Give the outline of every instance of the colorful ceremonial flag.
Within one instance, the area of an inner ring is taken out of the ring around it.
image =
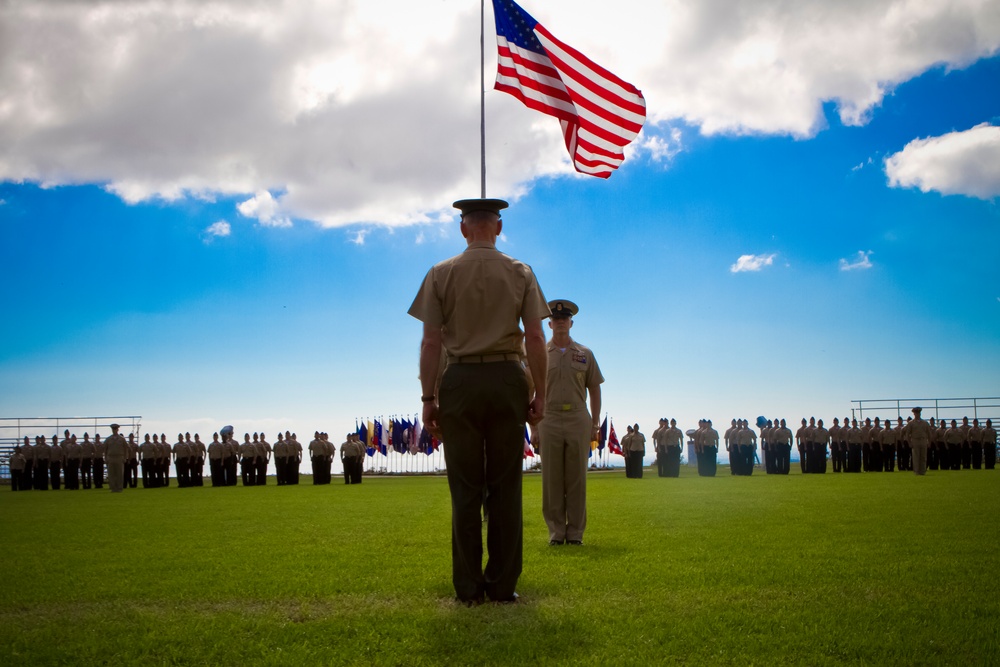
[[[368,444],[369,442],[369,430],[363,421],[360,428],[356,430],[360,440],[365,446],[367,456],[373,456],[375,451],[371,449]]]
[[[524,433],[524,447],[523,458],[534,457],[534,452],[532,448],[530,434],[528,427],[525,424]]]
[[[495,89],[513,95],[528,107],[559,119],[567,149],[576,171],[606,179],[624,160],[623,148],[639,134],[645,119],[645,102],[640,90],[598,65],[573,48],[561,42],[512,0],[493,0],[498,46],[498,69]]]
[[[601,425],[599,434],[598,447],[599,450],[603,451],[604,447],[606,446],[608,434],[608,421],[606,416]]]
[[[374,456],[377,450],[377,443],[375,439],[375,428],[373,423],[369,420],[367,423],[367,437],[365,441],[366,447],[366,453],[370,456]]]
[[[623,455],[622,450],[613,426],[613,420],[611,421],[608,443],[609,450],[614,454]]]
[[[372,447],[376,448],[381,454],[386,455],[387,451],[383,442],[383,436],[384,436],[382,424],[376,419],[374,422],[374,428],[372,438]]]

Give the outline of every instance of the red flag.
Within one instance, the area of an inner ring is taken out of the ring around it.
[[[610,430],[608,444],[609,449],[613,454],[623,455],[623,453],[614,428],[613,425],[613,419],[610,426]]]
[[[560,119],[567,150],[577,171],[606,179],[624,160],[623,148],[639,134],[645,119],[645,100],[638,89],[590,60],[580,52],[560,41],[512,0],[493,0],[498,46],[498,69],[495,89],[511,94],[530,108]]]

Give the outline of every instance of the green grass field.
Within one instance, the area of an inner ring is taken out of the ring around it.
[[[525,477],[525,558],[519,589],[523,604],[466,608],[454,602],[450,579],[450,511],[446,479],[439,477],[367,478],[362,486],[287,487],[214,488],[12,493],[5,486],[0,497],[0,563],[2,570],[0,664],[412,665],[619,664],[751,665],[917,664],[1000,664],[1000,524],[1000,471],[980,471],[808,476],[762,476],[701,478],[685,466],[681,478],[628,480],[621,471],[589,476],[589,521],[585,547],[549,547],[540,512],[540,475]]]

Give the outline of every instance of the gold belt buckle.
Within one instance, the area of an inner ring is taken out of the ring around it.
[[[571,411],[572,409],[572,404],[562,404],[561,409],[563,411]]]

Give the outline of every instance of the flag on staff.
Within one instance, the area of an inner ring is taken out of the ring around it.
[[[368,435],[369,431],[367,427],[363,421],[359,429],[357,429],[357,434],[361,442],[365,445],[366,451],[367,456],[373,456],[375,451],[371,449],[368,444]]]
[[[428,455],[433,454],[434,450],[432,434],[429,429],[423,428],[421,431],[419,443],[420,443],[420,450],[425,452]]]
[[[377,442],[375,438],[375,428],[373,423],[369,420],[367,423],[367,437],[365,441],[367,456],[374,456],[377,450]]]
[[[611,453],[623,455],[623,453],[613,425],[613,420],[611,421],[608,439],[608,446]]]
[[[372,434],[372,447],[376,448],[382,455],[387,455],[387,451],[383,441],[383,428],[381,423],[376,419],[374,422],[374,428]]]
[[[532,448],[530,434],[527,425],[525,425],[524,432],[524,445],[523,458],[534,457],[535,453]]]
[[[639,134],[645,119],[645,102],[640,90],[590,60],[578,51],[555,38],[552,34],[512,0],[493,0],[498,46],[498,70],[494,89],[511,94],[530,108],[559,119],[568,153],[577,171],[606,179],[624,160],[623,148]]]
[[[599,437],[598,444],[598,449],[602,451],[605,447],[607,442],[608,432],[608,422],[607,417],[605,417],[600,427]]]

